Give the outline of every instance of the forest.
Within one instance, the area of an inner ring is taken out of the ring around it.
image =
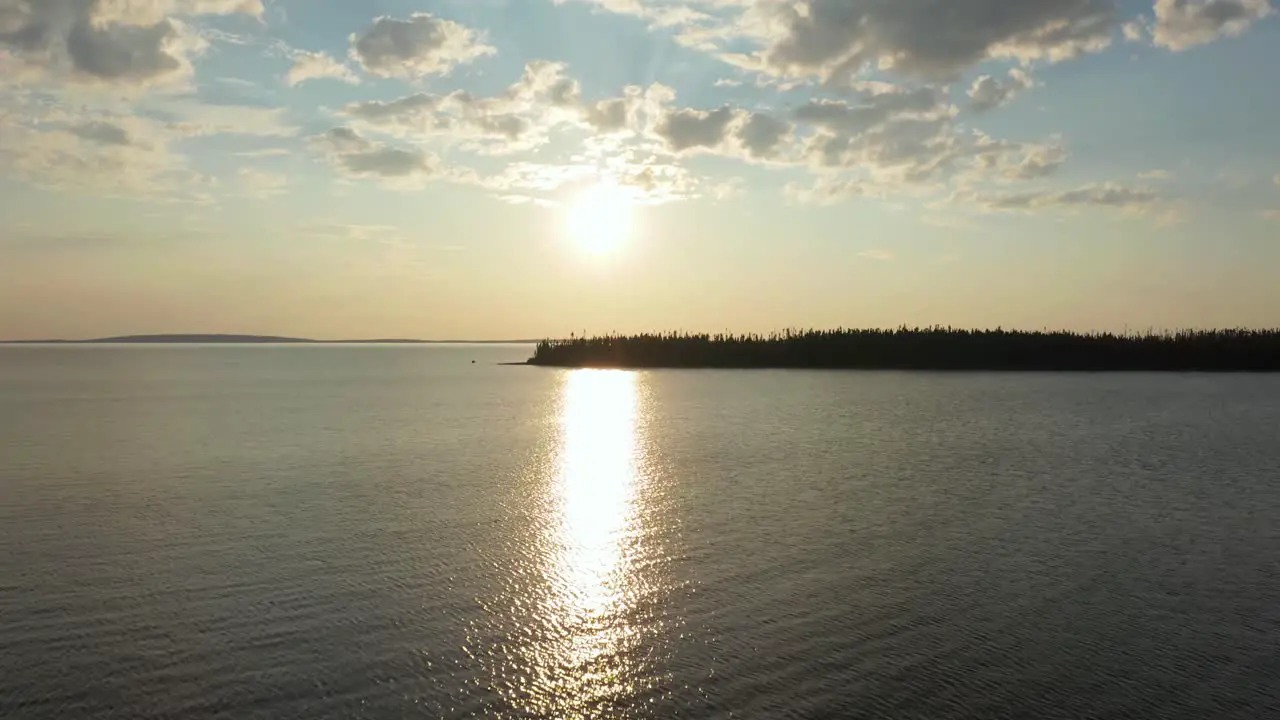
[[[527,364],[556,367],[637,368],[795,368],[840,369],[1088,371],[1280,371],[1280,329],[1223,329],[1133,333],[960,329],[948,327],[890,329],[787,330],[766,334],[706,334],[678,332],[631,335],[608,335],[542,340]]]

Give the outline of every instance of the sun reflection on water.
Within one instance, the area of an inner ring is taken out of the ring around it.
[[[561,444],[554,477],[549,479],[550,511],[543,533],[545,595],[539,604],[541,632],[524,650],[525,687],[519,689],[525,709],[542,716],[567,718],[590,717],[621,712],[642,689],[641,644],[643,632],[635,621],[635,604],[642,587],[635,567],[641,534],[636,509],[641,442],[638,437],[640,395],[636,373],[617,371],[581,370],[565,374],[560,411]]]

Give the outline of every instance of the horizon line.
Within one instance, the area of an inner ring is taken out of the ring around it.
[[[73,339],[65,338],[0,339],[0,345],[33,344],[143,344],[147,343],[164,344],[206,344],[210,343],[227,344],[531,344],[541,341],[533,338],[501,339],[451,339],[385,338],[344,338],[324,339],[290,336],[229,333],[159,333],[155,334],[120,335]]]

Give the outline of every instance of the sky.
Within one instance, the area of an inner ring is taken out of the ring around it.
[[[249,333],[331,338],[502,339],[675,329],[759,331],[790,327],[936,325],[1104,330],[1280,325],[1280,91],[1280,22],[1270,0],[221,0],[0,0],[0,339],[72,338],[151,333]]]

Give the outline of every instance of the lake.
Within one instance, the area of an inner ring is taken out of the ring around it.
[[[522,346],[35,346],[0,348],[0,718],[674,718],[1109,718],[1259,718],[1280,710],[1280,375],[1046,374],[751,371],[573,371],[497,365],[529,357]]]

